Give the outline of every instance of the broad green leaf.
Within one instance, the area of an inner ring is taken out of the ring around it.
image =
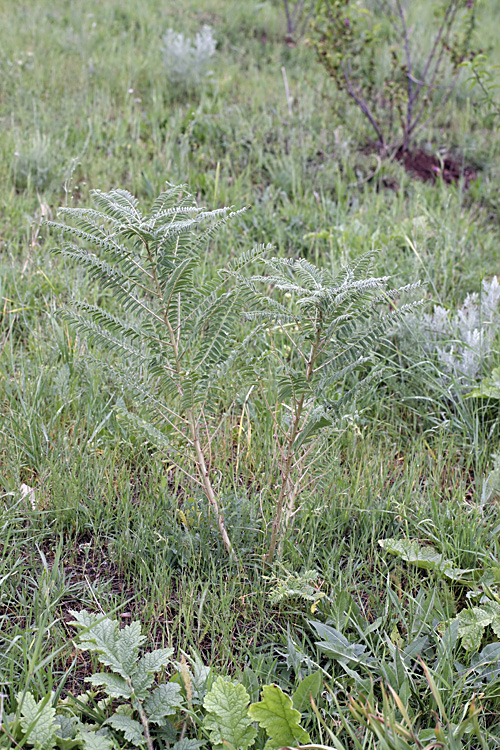
[[[111,750],[113,747],[113,743],[112,739],[102,734],[98,734],[93,731],[87,731],[81,730],[78,734],[78,738],[82,741],[84,750]]]
[[[109,696],[113,698],[120,698],[118,697],[130,698],[132,694],[132,691],[125,679],[119,675],[111,673],[96,673],[86,678],[86,681],[96,686],[103,686]]]
[[[435,570],[450,579],[458,581],[463,580],[465,575],[476,572],[479,569],[464,569],[454,568],[453,563],[444,557],[430,546],[423,546],[416,541],[411,541],[404,539],[400,540],[393,538],[379,540],[379,544],[383,549],[392,554],[401,557],[403,560],[420,568],[428,570]]]
[[[105,723],[122,732],[127,740],[136,746],[143,745],[145,741],[142,724],[126,715],[116,713],[107,719]]]
[[[58,738],[67,739],[71,739],[75,736],[76,732],[76,721],[74,717],[63,714],[56,714],[56,721],[59,726],[55,728],[55,733]]]
[[[193,739],[184,738],[174,743],[169,750],[199,750],[199,748],[203,746],[204,743],[201,741]]]
[[[495,601],[490,601],[482,605],[482,609],[491,615],[491,620],[490,624],[492,629],[496,636],[500,638],[500,604]]]
[[[29,744],[34,746],[36,750],[50,750],[55,744],[55,731],[58,726],[55,722],[56,711],[52,705],[50,696],[43,698],[37,703],[30,692],[18,694],[17,701],[21,705],[20,718],[21,727],[25,735],[25,741]]]
[[[175,683],[167,683],[160,686],[152,692],[150,696],[144,701],[143,705],[150,722],[162,724],[165,717],[176,713],[176,710],[182,705],[181,686]]]
[[[207,714],[204,724],[210,733],[210,738],[214,747],[222,747],[224,743],[228,743],[238,750],[245,750],[253,744],[257,733],[248,714],[249,696],[243,685],[230,682],[219,676],[205,697],[203,704]]]
[[[292,696],[292,700],[293,706],[297,711],[302,712],[311,707],[311,698],[315,701],[323,685],[323,679],[322,672],[318,670],[309,675],[302,680]]]
[[[260,702],[251,704],[248,712],[253,721],[257,721],[259,725],[265,729],[269,737],[266,747],[273,748],[288,746],[294,747],[298,744],[311,743],[309,735],[300,725],[301,716],[300,712],[293,708],[292,701],[277,685],[267,685],[263,687]]]
[[[485,628],[492,623],[492,615],[491,611],[485,607],[474,607],[470,609],[466,609],[459,613],[458,617],[459,625],[458,635],[462,640],[463,647],[467,650],[477,651],[481,644]]]
[[[484,379],[479,386],[473,389],[469,395],[473,397],[481,398],[482,397],[500,399],[500,368],[496,368],[492,370],[490,377]]]

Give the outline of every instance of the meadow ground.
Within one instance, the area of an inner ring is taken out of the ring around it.
[[[18,691],[79,690],[92,665],[72,648],[69,610],[84,608],[142,622],[149,642],[200,656],[224,675],[247,674],[289,689],[316,664],[322,665],[341,701],[359,689],[356,678],[318,647],[311,620],[330,621],[354,643],[364,643],[379,666],[422,634],[435,633],[470,603],[470,586],[389,555],[378,543],[385,538],[415,540],[432,546],[457,568],[485,571],[495,597],[500,564],[498,503],[500,483],[493,470],[498,444],[498,396],[475,398],[427,361],[431,356],[410,343],[396,343],[391,355],[392,376],[363,395],[356,422],[323,443],[322,475],[305,495],[279,560],[271,570],[262,565],[278,477],[270,427],[258,402],[228,388],[221,398],[231,408],[214,447],[227,523],[244,568],[229,561],[213,530],[199,491],[171,468],[168,457],[143,445],[140,438],[120,428],[114,411],[120,387],[58,316],[59,308],[73,295],[116,308],[110,295],[50,249],[60,241],[42,222],[56,217],[58,206],[89,206],[91,189],[125,188],[147,203],[169,182],[186,184],[205,207],[249,207],[212,242],[207,262],[220,265],[260,242],[272,242],[279,256],[306,258],[330,270],[370,249],[377,249],[376,270],[401,285],[423,280],[428,314],[437,303],[454,312],[500,270],[499,232],[500,140],[495,122],[487,124],[464,74],[451,100],[417,146],[438,154],[443,147],[476,179],[419,181],[396,160],[381,159],[366,146],[370,135],[357,107],[336,91],[305,41],[286,42],[283,6],[277,2],[119,0],[0,2],[3,31],[0,46],[0,685],[8,707]],[[500,746],[498,665],[485,677],[456,637],[446,672],[437,662],[435,642],[423,656],[432,664],[450,721],[457,725],[475,696],[481,706],[482,740],[472,733],[462,740],[471,747]],[[192,36],[208,23],[217,42],[210,75],[188,90],[168,80],[161,41],[168,27]],[[492,64],[499,62],[498,13],[494,0],[485,0],[477,35]],[[423,727],[431,727],[438,704],[420,672],[416,709]],[[479,366],[476,386],[499,364],[496,344]],[[432,2],[418,0],[419,18],[432,25]],[[326,702],[325,720],[341,732],[338,716]],[[20,495],[21,484],[35,489],[35,501]],[[483,645],[499,642],[487,628]],[[384,668],[371,666],[376,681]],[[304,571],[316,573],[304,584]]]

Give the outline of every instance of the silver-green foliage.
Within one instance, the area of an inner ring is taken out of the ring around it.
[[[163,61],[167,77],[170,82],[185,89],[192,88],[200,84],[211,72],[208,67],[210,59],[215,55],[216,43],[210,26],[204,25],[193,40],[169,28],[163,38]]]
[[[241,299],[236,288],[216,275],[210,279],[200,273],[212,234],[231,216],[228,210],[203,211],[182,187],[169,187],[153,201],[149,211],[143,211],[136,199],[124,189],[93,193],[95,208],[65,208],[60,211],[71,220],[71,225],[51,223],[63,232],[63,244],[56,251],[78,264],[110,294],[119,306],[118,314],[112,314],[102,306],[80,301],[73,301],[62,314],[68,323],[86,339],[114,355],[107,363],[134,400],[134,409],[121,408],[121,417],[134,425],[155,448],[169,451],[169,458],[202,487],[215,515],[226,549],[232,551],[216,490],[210,476],[210,412],[214,389],[220,378],[234,363],[238,349],[245,346],[235,338],[235,325],[241,312]],[[258,248],[233,266],[233,271],[263,250]],[[186,463],[186,456],[191,459],[191,468]]]
[[[17,712],[0,717],[0,737],[6,737],[14,747],[28,747],[37,750],[51,750],[56,747],[62,750],[111,750],[114,744],[106,729],[96,724],[90,724],[81,720],[64,702],[56,708],[54,704],[54,694],[48,693],[37,702],[30,691],[17,694]]]
[[[436,354],[444,378],[461,385],[468,387],[475,384],[485,364],[491,357],[494,351],[494,345],[500,325],[500,283],[495,275],[491,280],[483,280],[481,294],[474,293],[468,295],[456,313],[452,314],[442,306],[437,305],[432,313],[425,313],[419,317],[415,317],[412,322],[414,330],[421,340],[426,350]]]
[[[142,632],[140,623],[135,621],[120,630],[117,621],[84,611],[71,613],[76,617],[72,624],[82,629],[78,645],[81,649],[95,652],[100,663],[112,671],[96,673],[87,678],[88,682],[103,689],[111,699],[124,699],[127,703],[119,705],[106,722],[115,729],[123,733],[127,740],[137,746],[146,743],[151,747],[150,725],[163,725],[168,717],[176,713],[182,703],[180,683],[165,683],[153,688],[155,676],[171,663],[172,649],[158,649],[141,654],[140,650],[146,639]],[[130,714],[126,709],[130,705],[135,714]]]
[[[255,276],[248,280],[240,276],[240,283],[247,288],[251,310],[246,317],[266,324],[269,349],[276,373],[277,391],[266,396],[273,417],[281,479],[267,560],[272,561],[276,545],[295,511],[296,501],[306,485],[304,480],[319,453],[311,450],[313,442],[323,430],[339,426],[350,412],[359,387],[373,379],[376,362],[375,353],[379,337],[384,335],[414,306],[408,305],[396,309],[396,305],[402,295],[415,288],[419,284],[393,289],[388,286],[389,278],[373,275],[373,253],[368,253],[346,266],[336,275],[317,267],[303,258],[295,259],[272,258],[264,261],[269,274]],[[261,379],[265,391],[265,378]]]
[[[313,443],[325,428],[338,428],[350,410],[360,384],[372,378],[376,343],[412,305],[395,308],[401,295],[415,286],[388,289],[388,278],[373,275],[373,254],[364,255],[334,275],[304,259],[272,258],[264,261],[264,272],[249,278],[241,271],[248,263],[258,261],[267,247],[258,247],[209,276],[204,268],[210,236],[231,216],[227,210],[203,211],[182,187],[170,187],[154,201],[149,211],[143,211],[134,197],[124,190],[94,191],[95,208],[62,208],[71,225],[52,224],[77,243],[66,241],[58,251],[84,268],[103,290],[108,290],[120,308],[117,314],[86,302],[75,302],[62,313],[71,326],[88,339],[114,355],[107,363],[134,399],[134,409],[120,408],[120,414],[203,489],[228,552],[233,552],[210,465],[211,445],[220,425],[213,408],[221,378],[229,371],[245,372],[258,388],[272,415],[280,475],[267,560],[271,561],[284,533],[319,453]],[[252,323],[246,337],[241,331],[241,313]]]

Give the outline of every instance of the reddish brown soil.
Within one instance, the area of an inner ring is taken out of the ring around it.
[[[396,154],[396,158],[403,164],[407,172],[413,176],[427,182],[431,182],[435,183],[438,179],[442,179],[446,184],[457,184],[462,178],[467,189],[471,181],[476,179],[477,175],[474,169],[459,162],[449,155],[441,159],[420,149],[416,151],[400,151]]]

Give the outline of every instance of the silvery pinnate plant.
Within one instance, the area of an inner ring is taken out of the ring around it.
[[[77,264],[114,297],[119,307],[117,314],[112,314],[104,307],[77,300],[71,302],[61,315],[78,334],[108,354],[107,367],[122,385],[124,393],[135,400],[133,407],[127,410],[124,403],[116,405],[118,416],[142,435],[151,444],[169,456],[169,461],[203,491],[227,552],[233,552],[211,463],[211,445],[219,424],[213,418],[215,394],[219,380],[233,365],[241,344],[234,334],[241,309],[241,300],[237,289],[219,278],[199,278],[211,237],[231,215],[228,209],[204,212],[182,186],[168,186],[146,210],[128,191],[116,189],[106,193],[93,191],[94,208],[64,208],[60,210],[71,222],[67,224],[48,223],[62,232],[62,244],[56,251]],[[226,267],[239,269],[264,251],[263,245]]]
[[[280,479],[276,495],[270,542],[265,562],[272,563],[276,549],[281,550],[286,530],[297,511],[297,503],[306,488],[311,486],[311,469],[322,454],[317,443],[319,436],[345,425],[354,406],[358,391],[380,376],[376,353],[377,341],[397,324],[419,302],[396,306],[400,299],[419,287],[419,283],[394,289],[389,286],[389,277],[374,275],[374,254],[370,252],[358,258],[334,274],[319,268],[303,258],[293,259],[271,258],[262,262],[266,273],[246,279],[239,274],[240,284],[248,288],[248,311],[244,313],[249,319],[266,325],[268,357],[272,364],[276,383],[275,393],[267,387],[273,378],[261,377],[260,387],[273,421],[275,444]]]
[[[202,490],[228,554],[235,554],[224,519],[220,479],[211,449],[224,417],[217,406],[222,384],[227,385],[226,374],[232,373],[232,388],[243,379],[260,389],[272,418],[279,472],[267,561],[271,563],[283,540],[287,525],[297,511],[297,500],[309,484],[315,466],[316,438],[330,428],[338,429],[351,412],[357,387],[347,387],[345,381],[355,372],[355,382],[368,381],[376,339],[413,306],[395,307],[394,303],[415,285],[390,290],[387,277],[373,276],[373,254],[364,255],[334,275],[304,259],[262,258],[271,247],[261,245],[227,263],[215,273],[207,274],[205,261],[212,236],[220,225],[239,212],[201,210],[183,187],[169,186],[146,209],[127,190],[93,191],[94,208],[61,208],[69,223],[47,223],[62,232],[62,244],[56,251],[77,264],[113,296],[118,310],[113,314],[102,306],[74,300],[61,313],[71,328],[107,355],[106,366],[121,385],[129,406],[120,398],[115,407],[118,417],[168,457],[168,461]],[[264,271],[250,278],[243,272],[250,264]],[[242,316],[250,323],[242,336]]]
[[[205,24],[200,32],[196,33],[194,40],[186,37],[182,33],[176,32],[169,27],[163,38],[163,61],[169,81],[173,84],[187,89],[195,87],[201,83],[211,72],[208,67],[209,61],[215,54],[216,46],[216,41],[213,36],[212,28]]]

